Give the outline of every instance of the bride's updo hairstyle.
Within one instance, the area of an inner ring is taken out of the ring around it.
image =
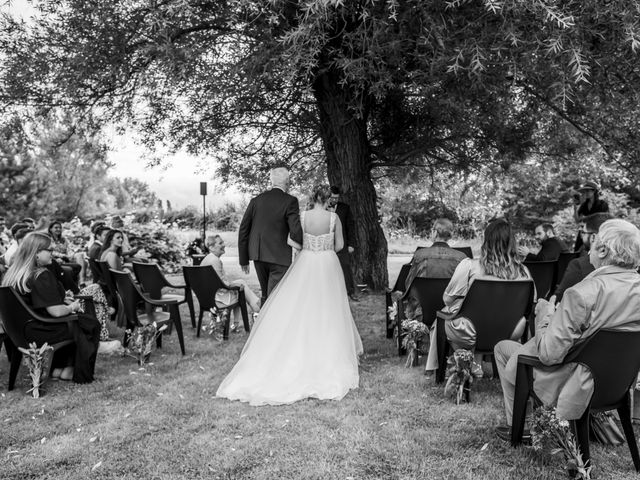
[[[331,195],[331,191],[329,185],[319,185],[314,188],[311,198],[311,202],[312,206],[317,203],[321,204],[325,204],[329,199]]]

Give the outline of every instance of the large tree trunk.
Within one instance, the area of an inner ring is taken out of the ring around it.
[[[367,138],[366,118],[356,118],[348,109],[349,101],[348,92],[338,84],[337,77],[328,72],[317,77],[313,86],[319,113],[321,134],[326,154],[327,170],[330,183],[341,187],[345,201],[350,205],[354,216],[356,228],[356,243],[352,261],[354,272],[358,283],[365,283],[375,290],[381,290],[388,286],[387,259],[387,242],[381,227],[377,205],[377,196],[371,177],[371,158]]]

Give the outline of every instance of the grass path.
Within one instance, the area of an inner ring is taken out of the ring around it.
[[[370,295],[351,305],[364,343],[360,387],[340,402],[304,401],[288,406],[256,407],[214,398],[216,388],[237,358],[247,336],[235,333],[229,342],[218,343],[206,335],[197,340],[193,329],[185,327],[187,355],[181,358],[175,333],[165,339],[163,349],[153,352],[152,365],[140,371],[132,358],[98,357],[97,381],[89,386],[50,381],[46,395],[36,400],[26,395],[27,381],[22,368],[16,391],[6,392],[8,365],[3,352],[0,363],[0,480],[37,479],[300,479],[562,479],[557,460],[542,458],[527,448],[514,450],[493,436],[493,427],[503,420],[499,383],[485,379],[475,386],[471,404],[456,406],[442,395],[442,388],[425,379],[420,368],[406,369],[383,334],[384,296]],[[594,446],[595,478],[636,478],[628,450],[625,445],[615,448]],[[182,323],[189,323],[185,309]],[[229,266],[230,274],[237,273],[234,266]],[[395,265],[390,275],[395,280]]]

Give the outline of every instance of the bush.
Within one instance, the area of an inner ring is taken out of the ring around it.
[[[146,224],[132,223],[125,228],[132,246],[143,248],[150,258],[156,261],[165,273],[175,273],[180,272],[182,265],[186,263],[185,246],[180,243],[178,239],[168,227],[156,221],[152,221]]]

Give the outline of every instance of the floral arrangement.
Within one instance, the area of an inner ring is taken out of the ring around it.
[[[148,360],[152,351],[155,341],[162,332],[167,329],[167,325],[158,328],[157,323],[153,322],[148,324],[135,327],[133,330],[127,328],[126,332],[129,338],[124,353],[137,359],[139,365],[144,365]]]
[[[534,410],[531,419],[530,427],[531,431],[533,448],[537,451],[547,451],[552,455],[562,454],[566,463],[565,468],[571,477],[575,479],[587,480],[591,479],[591,466],[585,464],[576,441],[569,427],[569,422],[565,420],[561,420],[557,418],[555,408],[542,406]]]
[[[32,388],[28,390],[34,398],[39,398],[40,394],[40,387],[44,382],[48,375],[52,359],[53,347],[49,346],[46,342],[39,348],[35,342],[29,343],[29,348],[18,347],[19,351],[23,353],[23,362],[28,367],[31,380],[32,380]]]
[[[428,327],[423,323],[417,320],[404,320],[401,325],[404,335],[402,345],[407,351],[407,359],[405,365],[408,368],[417,364],[420,342],[424,336],[428,334]]]
[[[222,308],[217,310],[212,310],[210,313],[210,317],[209,324],[205,327],[205,331],[210,335],[211,335],[218,341],[223,341],[224,339],[223,332],[225,323],[230,321],[230,309],[226,308]]]
[[[447,381],[445,387],[445,394],[454,397],[458,406],[465,397],[465,393],[469,391],[475,377],[476,378],[481,377],[481,366],[475,362],[473,352],[465,349],[458,349],[447,360],[447,371],[446,369]]]

